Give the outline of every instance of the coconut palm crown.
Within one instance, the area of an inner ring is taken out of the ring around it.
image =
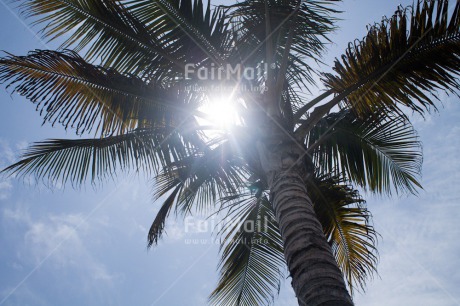
[[[460,2],[422,0],[409,8],[398,7],[394,15],[368,28],[366,37],[349,44],[342,58],[334,60],[333,73],[317,72],[336,20],[335,0],[261,0],[241,1],[234,5],[216,6],[197,0],[31,0],[16,1],[21,12],[38,26],[47,40],[63,39],[59,50],[35,50],[21,57],[7,53],[0,59],[0,82],[34,103],[44,121],[76,131],[77,139],[52,139],[32,144],[18,162],[3,170],[9,174],[32,175],[39,179],[78,186],[88,181],[94,183],[109,179],[121,171],[135,170],[154,178],[154,197],[162,203],[148,233],[148,246],[156,245],[164,232],[167,218],[173,213],[184,216],[197,212],[209,215],[218,212],[222,216],[220,278],[208,301],[215,305],[258,305],[271,304],[283,278],[290,276],[299,305],[353,305],[350,292],[362,288],[375,271],[378,259],[375,232],[365,202],[357,189],[379,194],[414,193],[421,187],[418,181],[422,159],[420,142],[406,114],[411,111],[423,114],[436,108],[437,92],[456,93],[460,85],[457,79],[460,69]],[[205,108],[222,97],[229,99],[237,118],[229,125],[219,124]],[[316,98],[311,95],[318,87],[323,91]],[[257,225],[247,231],[247,221]]]

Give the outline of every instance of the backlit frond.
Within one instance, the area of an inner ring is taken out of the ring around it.
[[[186,146],[178,134],[172,130],[164,129],[148,129],[136,131],[121,135],[92,139],[77,139],[69,140],[61,139],[49,140],[36,143],[27,150],[20,161],[8,167],[2,171],[21,175],[32,174],[37,178],[48,180],[54,183],[60,183],[64,184],[69,180],[78,187],[89,178],[92,182],[106,178],[115,174],[117,170],[140,169],[153,173],[158,172],[159,167],[171,162],[171,156],[184,156],[186,152]]]
[[[334,174],[362,187],[377,193],[391,193],[392,190],[397,191],[416,193],[418,188],[421,188],[418,178],[421,170],[422,158],[421,145],[415,132],[410,122],[403,118],[392,115],[374,115],[362,120],[350,111],[344,110],[337,113],[332,113],[319,122],[310,133],[307,143],[314,162],[322,174]]]
[[[285,264],[281,238],[270,203],[266,197],[254,198],[251,194],[246,197],[239,197],[235,204],[235,210],[224,219],[221,233],[223,237],[221,250],[220,275],[219,284],[210,297],[211,305],[236,305],[241,306],[264,305],[271,304],[276,293],[279,289],[280,282],[283,275]]]
[[[454,92],[460,88],[457,77],[460,70],[460,2],[449,4],[448,0],[433,1],[429,0],[420,1],[415,9],[399,8],[391,18],[383,20],[380,24],[370,27],[367,35],[362,41],[351,43],[345,54],[341,57],[342,61],[336,60],[334,67],[336,74],[324,74],[324,84],[339,96],[343,95],[343,99],[348,107],[361,114],[375,111],[384,108],[400,112],[401,105],[407,106],[413,110],[421,113],[434,107],[433,96],[438,89]]]
[[[44,120],[53,124],[58,123],[67,128],[71,127],[76,129],[78,134],[97,129],[101,134],[120,133],[139,127],[152,126],[172,126],[180,123],[180,119],[190,115],[191,110],[187,111],[187,101],[177,101],[177,97],[171,89],[164,88],[153,83],[147,85],[140,79],[134,76],[121,74],[111,69],[107,69],[87,63],[76,53],[72,51],[48,51],[43,50],[30,52],[28,56],[16,56],[10,55],[0,59],[0,82],[5,83],[15,91],[29,99],[37,105],[37,109],[44,116]]]
[[[182,64],[169,55],[171,51],[164,47],[158,37],[150,33],[145,24],[143,24],[127,10],[122,1],[108,0],[40,0],[25,1],[19,0],[20,7],[25,16],[32,18],[35,24],[39,24],[43,29],[43,33],[46,38],[53,39],[62,37],[66,39],[61,48],[69,48],[74,47],[76,51],[85,50],[87,59],[97,59],[106,67],[112,67],[120,71],[138,74],[143,72],[148,68],[156,65],[156,69],[168,70],[172,68],[181,70]]]
[[[326,237],[331,246],[336,260],[343,274],[352,293],[357,286],[360,289],[364,289],[365,281],[375,273],[378,260],[378,255],[376,247],[377,235],[370,221],[371,215],[365,206],[365,202],[360,196],[358,192],[350,187],[326,176],[311,180],[307,186],[312,199],[317,217],[321,224]]]
[[[206,150],[202,152],[198,151],[193,152],[168,164],[160,174],[155,177],[154,194],[156,199],[164,195],[168,194],[169,196],[159,213],[152,225],[148,238],[148,242],[149,246],[156,244],[161,236],[165,219],[168,215],[165,213],[161,214],[162,211],[168,211],[174,207],[176,212],[184,216],[194,211],[205,212],[211,209],[216,209],[221,198],[233,194],[238,194],[241,190],[244,178],[247,176],[247,169],[242,160],[233,154],[227,142],[224,142],[215,148]]]

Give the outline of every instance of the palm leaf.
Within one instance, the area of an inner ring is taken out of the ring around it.
[[[310,133],[307,142],[309,152],[313,155],[313,161],[319,168],[320,173],[325,174],[329,173],[339,176],[373,192],[390,194],[393,189],[397,192],[404,191],[415,193],[421,186],[417,179],[420,173],[422,161],[421,145],[409,121],[395,115],[375,115],[362,120],[350,111],[343,110],[337,113],[332,113],[319,122]]]
[[[163,233],[165,229],[166,220],[176,201],[178,193],[180,192],[183,187],[183,183],[179,180],[173,180],[170,185],[165,188],[163,186],[163,191],[155,193],[155,200],[156,200],[166,193],[171,188],[172,190],[164,201],[154,219],[149,231],[147,240],[148,242],[147,246],[150,247],[157,244]]]
[[[331,16],[338,12],[330,7],[334,0],[326,1],[280,1],[276,0],[266,1],[259,0],[255,1],[243,1],[228,7],[232,9],[229,14],[233,28],[236,47],[234,56],[239,60],[253,67],[262,61],[266,62],[270,56],[279,69],[286,50],[289,57],[287,68],[287,78],[298,85],[306,85],[305,81],[313,83],[311,75],[314,70],[310,67],[311,59],[319,60],[324,50],[324,43],[327,39],[327,35],[333,30],[335,19]],[[266,47],[271,49],[273,54],[266,54]],[[282,72],[280,77],[285,78]]]
[[[209,298],[212,305],[268,305],[273,299],[275,292],[279,290],[280,281],[285,264],[281,238],[270,203],[266,197],[255,198],[250,195],[246,197],[240,196],[235,204],[239,208],[224,220],[222,235],[226,234],[221,246],[220,277],[218,285]]]
[[[37,179],[47,179],[52,182],[59,182],[63,184],[70,180],[74,185],[80,185],[89,178],[93,182],[115,175],[117,170],[141,169],[149,173],[158,171],[159,167],[171,162],[172,156],[186,156],[186,147],[180,136],[171,129],[147,129],[143,130],[137,130],[126,134],[97,139],[74,139],[70,140],[62,139],[48,140],[36,143],[29,148],[20,161],[1,171],[23,175],[34,174]]]
[[[26,56],[16,56],[10,55],[0,59],[0,82],[13,86],[15,91],[29,99],[37,105],[37,110],[44,114],[44,121],[48,121],[54,124],[58,122],[67,127],[75,127],[78,133],[88,132],[95,128],[99,129],[101,133],[123,133],[129,130],[146,125],[177,125],[180,116],[187,112],[187,104],[178,105],[176,96],[170,94],[171,90],[165,89],[152,83],[148,85],[138,78],[133,76],[120,74],[113,70],[91,65],[86,62],[74,51],[35,51]]]
[[[202,154],[197,154],[182,159],[172,164],[165,170],[167,174],[179,179],[184,182],[184,190],[180,193],[178,201],[178,209],[185,213],[191,212],[192,204],[195,204],[195,209],[199,211],[204,211],[212,205],[216,205],[219,199],[227,194],[232,194],[237,192],[243,185],[243,181],[246,176],[246,167],[241,159],[233,154],[233,152],[229,147],[229,143],[226,142],[213,149],[204,151]]]
[[[169,194],[152,224],[148,237],[148,243],[149,247],[157,243],[162,234],[165,222],[170,210],[175,206],[175,211],[185,216],[190,213],[193,209],[201,213],[215,208],[220,199],[230,194],[234,194],[238,193],[243,185],[243,180],[247,175],[247,170],[242,160],[233,155],[228,142],[224,142],[212,149],[208,149],[203,152],[196,150],[168,164],[160,174],[155,177],[154,194],[156,199],[164,195]]]
[[[202,0],[184,0],[180,1],[166,0],[150,1],[152,0],[134,1],[130,0],[124,2],[126,6],[135,17],[141,22],[146,25],[147,30],[152,33],[161,40],[162,44],[167,46],[173,56],[189,63],[200,64],[203,60],[208,59],[215,63],[223,64],[224,48],[228,37],[227,28],[225,21],[225,10],[216,7],[212,12],[209,0],[205,10]]]
[[[138,21],[125,7],[121,1],[109,0],[39,0],[27,1],[19,0],[20,8],[25,16],[33,18],[36,24],[43,24],[43,35],[51,40],[62,36],[67,37],[61,47],[66,48],[74,46],[78,52],[88,46],[86,53],[87,58],[100,60],[105,67],[112,67],[120,71],[138,74],[150,67],[157,67],[167,66],[167,70],[172,67],[181,70],[183,65],[170,55],[170,50],[165,48],[155,35],[151,35],[145,25]]]
[[[440,89],[451,93],[460,88],[457,78],[460,70],[460,2],[456,2],[453,6],[449,17],[449,0],[430,1],[432,0],[418,1],[417,7],[413,9],[398,8],[394,15],[388,19],[384,18],[381,23],[370,27],[368,34],[362,41],[351,43],[346,52],[342,57],[342,61],[336,60],[334,67],[336,74],[324,74],[324,84],[350,107],[360,114],[372,112],[379,109],[385,108],[402,113],[401,105],[406,106],[417,112],[421,113],[435,106],[432,100],[433,92]]]
[[[336,260],[346,280],[352,294],[356,287],[364,289],[365,282],[376,270],[376,266],[378,261],[376,245],[377,234],[370,222],[371,215],[364,205],[365,203],[357,191],[335,179],[324,176],[313,179],[308,182],[307,186],[313,202],[316,214],[334,254]]]

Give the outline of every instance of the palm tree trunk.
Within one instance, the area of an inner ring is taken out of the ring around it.
[[[271,197],[284,245],[284,253],[292,281],[292,285],[301,306],[351,306],[353,303],[344,283],[343,276],[333,256],[331,248],[327,242],[323,232],[322,227],[316,216],[304,182],[303,176],[305,172],[299,159],[303,155],[298,149],[288,145],[268,154],[266,150],[259,150],[263,167],[270,187]]]

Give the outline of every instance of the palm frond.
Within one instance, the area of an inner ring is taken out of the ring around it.
[[[400,7],[390,19],[384,18],[381,23],[370,27],[367,35],[362,41],[351,43],[342,57],[342,61],[336,60],[333,68],[337,74],[324,74],[324,84],[341,98],[347,106],[360,114],[372,112],[383,108],[402,113],[401,106],[406,106],[417,112],[421,113],[436,107],[433,101],[435,90],[443,90],[447,92],[455,92],[460,88],[457,77],[460,70],[460,2],[456,2],[450,11],[448,0],[424,0],[418,2],[417,7],[406,9]]]
[[[243,185],[243,181],[247,174],[247,170],[241,159],[234,155],[230,150],[228,142],[224,142],[214,148],[203,151],[196,150],[170,163],[162,169],[165,169],[155,177],[154,194],[156,199],[165,194],[169,194],[168,199],[164,203],[161,209],[152,225],[148,238],[148,246],[156,244],[161,236],[166,218],[170,209],[175,205],[175,211],[185,216],[193,211],[204,212],[214,209],[222,198],[231,194],[237,194]]]
[[[331,16],[338,12],[330,6],[335,0],[317,1],[281,1],[275,0],[267,1],[267,9],[265,1],[258,0],[256,1],[243,1],[228,7],[232,9],[229,14],[234,32],[235,45],[237,46],[235,55],[238,59],[250,65],[255,65],[261,62],[266,56],[266,51],[267,42],[271,39],[274,43],[272,55],[276,68],[280,68],[286,46],[288,45],[289,62],[287,68],[287,78],[297,85],[305,85],[305,82],[313,82],[311,75],[314,71],[311,67],[311,60],[319,60],[324,49],[324,44],[327,40],[327,36],[334,28],[335,18]],[[268,34],[266,25],[268,17],[271,29]],[[243,50],[251,50],[250,55]]]
[[[155,217],[154,221],[153,221],[149,231],[147,241],[148,241],[147,246],[150,247],[157,244],[163,233],[165,228],[166,220],[174,205],[176,201],[177,196],[183,187],[183,183],[179,180],[175,180],[171,182],[170,181],[172,190],[164,201]],[[159,198],[166,193],[170,189],[169,186],[167,188],[163,188],[163,192],[155,193],[155,199]]]
[[[115,175],[117,170],[140,169],[157,174],[159,167],[171,162],[171,156],[186,156],[186,146],[180,136],[171,129],[146,129],[144,130],[137,130],[126,134],[97,139],[53,139],[36,143],[29,148],[20,161],[1,171],[23,175],[33,174],[38,179],[47,179],[52,182],[58,182],[64,184],[69,181],[76,186],[83,184],[89,178],[94,182]]]
[[[43,33],[45,38],[54,39],[64,36],[66,39],[60,48],[74,47],[77,52],[88,46],[86,53],[87,60],[95,59],[100,60],[105,67],[111,67],[120,71],[138,74],[150,67],[154,66],[158,67],[167,66],[167,70],[175,67],[181,70],[183,65],[170,55],[170,50],[165,48],[155,35],[151,35],[147,28],[128,11],[121,1],[107,0],[37,0],[27,1],[19,0],[20,8],[24,15],[33,19],[35,24],[43,25]]]
[[[83,60],[77,53],[68,50],[60,52],[54,51],[39,50],[31,52],[26,56],[16,56],[10,55],[0,59],[0,82],[13,86],[15,91],[27,98],[37,105],[37,110],[44,115],[44,120],[53,123],[61,123],[65,128],[72,127],[79,133],[89,132],[93,129],[99,130],[101,134],[110,133],[121,133],[146,125],[174,125],[187,110],[187,104],[178,105],[177,97],[171,95],[168,90],[152,83],[148,85],[135,76],[120,74],[114,70],[92,65]]]
[[[275,294],[279,289],[280,281],[283,276],[285,264],[281,237],[275,219],[271,205],[265,196],[258,198],[250,195],[246,197],[239,197],[237,202],[238,208],[223,221],[222,235],[226,234],[221,246],[220,277],[218,285],[211,295],[210,299],[211,305],[264,305],[271,304]]]
[[[237,192],[243,185],[243,181],[246,176],[246,168],[243,161],[239,157],[234,155],[229,149],[228,143],[224,143],[217,147],[196,156],[185,158],[175,163],[165,171],[169,172],[174,171],[182,172],[180,177],[184,182],[184,190],[180,195],[178,204],[178,208],[184,212],[191,212],[191,205],[195,202],[197,210],[202,211],[211,204],[217,204],[220,197]]]
[[[376,267],[378,260],[378,255],[376,247],[377,238],[377,234],[370,222],[371,216],[370,212],[366,209],[364,200],[362,199],[357,191],[335,179],[327,176],[320,176],[308,182],[307,187],[312,200],[314,204],[315,212],[321,224],[326,237],[332,248],[333,253],[338,264],[347,282],[349,288],[352,294],[356,286],[357,287],[364,290],[366,280],[376,271]]]
[[[144,24],[149,32],[158,37],[163,45],[167,46],[170,51],[172,56],[185,62],[197,64],[201,64],[203,60],[208,59],[218,64],[223,64],[224,51],[228,37],[225,10],[218,7],[211,11],[210,1],[204,10],[203,0],[184,0],[180,1],[166,0],[150,1],[152,0],[135,1],[129,0],[123,2],[134,16]]]
[[[375,115],[362,120],[350,111],[343,110],[337,113],[332,113],[319,122],[310,133],[306,142],[314,162],[322,174],[330,173],[345,179],[373,192],[390,194],[394,190],[398,192],[404,191],[415,193],[421,186],[417,179],[420,174],[422,161],[421,145],[415,132],[409,121],[396,115]]]

